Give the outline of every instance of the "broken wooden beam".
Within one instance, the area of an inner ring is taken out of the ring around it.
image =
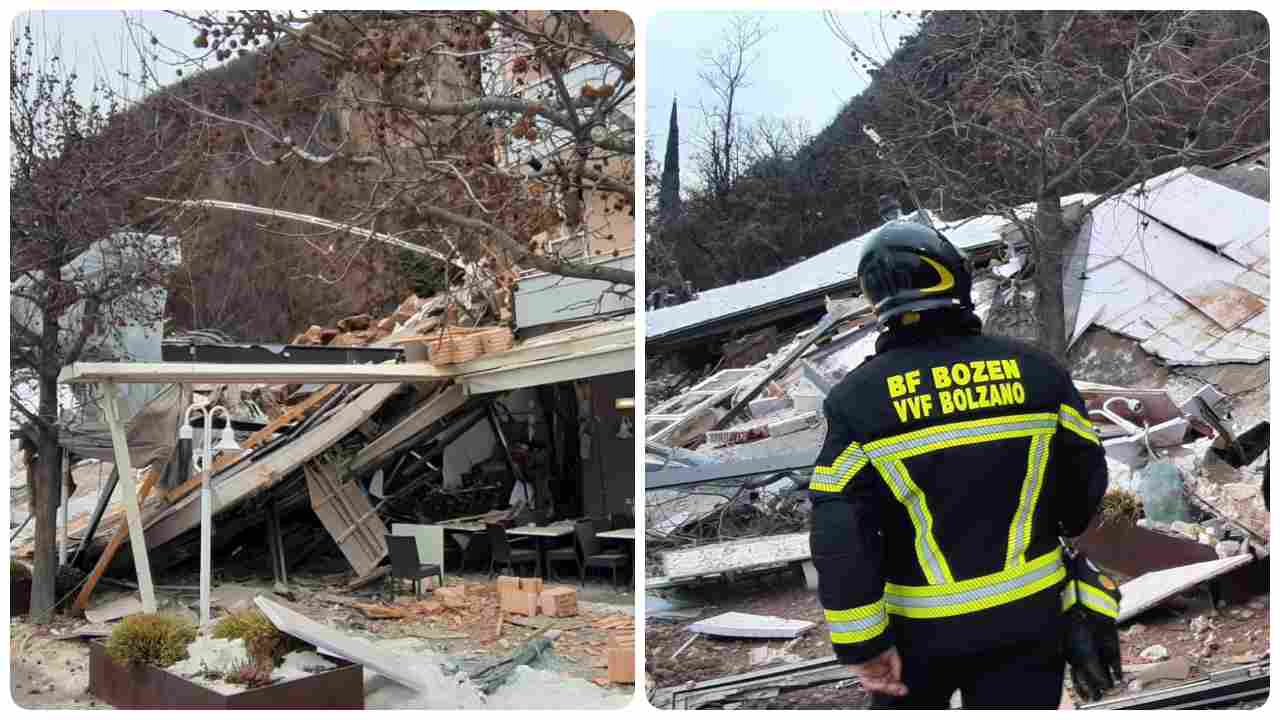
[[[313,408],[325,400],[341,386],[336,383],[326,386],[286,412],[246,439],[241,445],[242,453],[237,455],[222,453],[213,461],[211,471],[215,473],[232,464],[247,453],[271,438],[276,433],[289,424],[302,417]],[[199,489],[207,472],[203,471],[193,478],[165,493],[166,502],[172,503]]]
[[[350,465],[352,473],[359,474],[367,467],[375,463],[400,444],[461,407],[466,401],[466,396],[460,385],[450,385],[417,408],[395,426],[382,434],[360,450]]]

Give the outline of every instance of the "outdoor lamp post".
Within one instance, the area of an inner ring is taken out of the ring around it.
[[[194,433],[190,423],[191,412],[195,409],[204,413],[204,440],[202,462],[200,545],[200,626],[206,626],[210,620],[210,606],[212,511],[211,485],[212,465],[212,420],[217,411],[222,411],[225,422],[221,439],[217,447],[221,451],[240,451],[239,447],[235,440],[230,415],[224,406],[209,407],[207,403],[195,403],[187,409],[179,436],[180,440],[190,441]]]

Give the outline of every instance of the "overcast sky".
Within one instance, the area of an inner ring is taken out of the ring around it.
[[[762,18],[776,30],[757,46],[761,56],[751,71],[751,86],[743,91],[739,102],[747,122],[764,115],[805,118],[813,134],[824,128],[849,99],[865,88],[866,80],[850,63],[850,50],[829,30],[821,12],[769,12],[742,13]],[[716,11],[708,12],[659,12],[649,20],[647,39],[647,71],[648,135],[653,138],[659,164],[664,158],[672,97],[678,99],[682,176],[687,179],[691,168],[690,156],[696,135],[703,126],[698,100],[712,101],[711,93],[698,77],[702,51],[712,51],[734,12]],[[900,36],[912,26],[875,12],[838,14],[845,31],[869,48],[896,47]]]
[[[78,75],[77,84],[81,98],[89,97],[95,79],[104,78],[119,92],[128,92],[128,98],[137,99],[139,92],[137,81],[140,65],[126,26],[126,14],[156,37],[160,44],[152,45],[149,37],[140,37],[147,52],[157,54],[161,61],[152,65],[163,84],[178,80],[173,62],[180,58],[173,51],[185,54],[197,52],[192,44],[196,33],[185,22],[160,11],[112,10],[86,11],[38,10],[19,14],[11,22],[11,33],[18,33],[29,20],[34,36],[50,49],[60,46],[61,56],[66,65]],[[120,77],[120,71],[131,73],[131,81]]]

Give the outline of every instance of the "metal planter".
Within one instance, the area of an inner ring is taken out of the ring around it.
[[[28,614],[30,607],[30,599],[32,588],[32,578],[17,578],[11,577],[11,590],[10,595],[11,617]]]
[[[102,642],[90,642],[90,667],[89,692],[102,701],[118,709],[364,709],[363,669],[360,665],[336,658],[332,659],[339,667],[309,676],[229,695],[225,695],[161,668],[139,663],[119,663],[110,658]]]

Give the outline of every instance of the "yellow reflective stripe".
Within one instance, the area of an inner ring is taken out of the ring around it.
[[[853,477],[866,465],[869,459],[858,442],[853,442],[836,458],[830,466],[816,466],[814,476],[810,483],[810,490],[822,492],[841,493]]]
[[[897,459],[886,462],[875,461],[875,466],[897,500],[904,506],[915,529],[915,548],[917,557],[927,582],[933,585],[953,582],[954,578],[932,532],[933,520],[922,490],[912,481],[904,464]]]
[[[1114,618],[1118,617],[1119,611],[1119,605],[1110,595],[1099,589],[1083,582],[1079,582],[1079,600],[1085,606],[1101,614]]]
[[[1059,411],[1058,421],[1061,426],[1077,434],[1086,440],[1095,444],[1101,444],[1092,424],[1083,417],[1070,405],[1062,404]]]
[[[1075,580],[1069,580],[1065,585],[1062,591],[1062,611],[1066,611],[1076,604],[1078,600]]]
[[[832,642],[838,644],[848,644],[867,641],[880,635],[888,627],[888,617],[883,598],[869,605],[843,610],[824,610],[825,616],[830,628]]]
[[[1020,503],[1011,524],[1006,556],[1005,568],[1012,568],[1025,563],[1025,552],[1031,541],[1033,520],[1047,466],[1053,429],[1033,436],[1029,447],[1026,474],[1020,493]]]
[[[1036,413],[1032,414],[1012,415],[946,424],[886,438],[865,445],[866,452],[873,461],[887,458],[904,459],[947,448],[1029,436],[1055,428],[1059,417],[1051,413]]]
[[[885,592],[886,606],[890,614],[916,619],[939,618],[967,614],[1003,605],[1032,595],[1057,584],[1066,577],[1066,569],[1062,562],[1061,549],[1058,548],[1017,568],[947,585],[904,586],[887,583]]]

